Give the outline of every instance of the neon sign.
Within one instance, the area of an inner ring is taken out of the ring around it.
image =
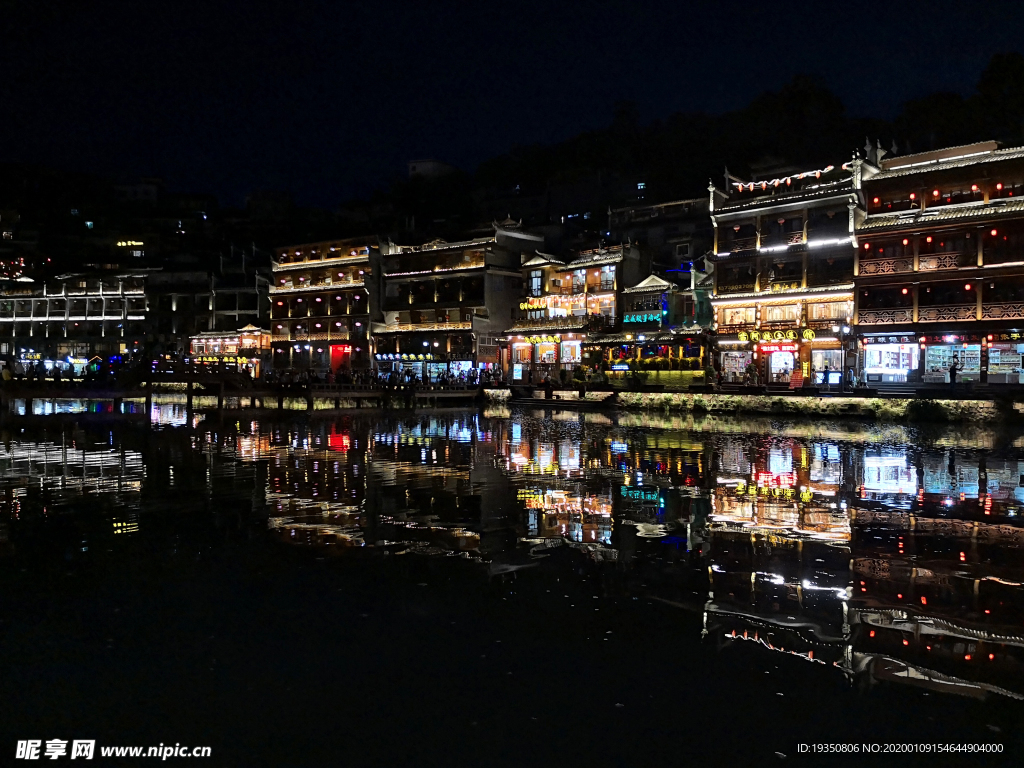
[[[794,342],[768,343],[764,343],[762,342],[759,347],[759,350],[764,353],[784,352],[795,353],[799,351],[799,344]]]
[[[738,333],[738,341],[765,341],[774,340],[778,341],[787,340],[794,341],[798,339],[796,331],[792,330],[786,331],[753,331],[749,332],[743,331]],[[804,331],[804,339],[814,339],[813,331],[811,331],[811,337],[807,336],[808,331]]]
[[[627,323],[659,322],[661,322],[663,312],[644,312],[642,313],[626,314],[622,320]]]

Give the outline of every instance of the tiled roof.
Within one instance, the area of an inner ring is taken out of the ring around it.
[[[872,181],[909,176],[929,172],[1024,158],[1024,146],[970,154],[955,158],[951,158],[947,160],[937,160],[903,166],[898,166],[883,170],[866,180],[869,185]]]
[[[537,251],[535,256],[522,264],[523,267],[532,266],[544,266],[549,265],[560,266],[564,266],[564,262],[557,259],[554,256]]]
[[[678,343],[682,336],[689,336],[698,334],[706,330],[697,324],[688,328],[682,327],[671,330],[659,330],[647,332],[640,330],[609,334],[593,334],[588,337],[587,344],[618,344],[629,343],[636,340],[638,335],[644,335],[645,342],[670,343]]]
[[[822,199],[837,195],[852,194],[854,191],[852,177],[831,182],[827,182],[811,188],[796,191],[788,194],[772,195],[764,194],[730,204],[724,204],[716,208],[711,215],[720,215],[760,208],[768,208],[808,200]],[[737,198],[744,193],[735,193]]]
[[[749,292],[730,294],[719,294],[710,298],[713,305],[723,302],[738,300],[784,300],[789,299],[796,301],[798,297],[808,294],[818,294],[848,292],[853,290],[854,283],[812,287],[775,292],[769,291]]]
[[[655,275],[651,275],[635,286],[623,289],[623,293],[660,292],[676,290],[677,286]]]
[[[856,228],[858,233],[879,231],[889,229],[904,229],[910,227],[919,227],[950,222],[968,220],[981,220],[1024,212],[1024,197],[994,201],[987,204],[981,203],[969,203],[896,213],[877,214],[869,217]]]
[[[558,318],[549,318],[551,322],[547,323],[527,320],[516,323],[511,327],[505,330],[503,334],[527,334],[535,332],[556,332],[586,330],[592,316],[583,315]]]
[[[621,261],[623,256],[623,250],[621,246],[607,249],[601,249],[583,252],[578,256],[569,262],[569,266],[576,267],[603,264],[617,263]]]

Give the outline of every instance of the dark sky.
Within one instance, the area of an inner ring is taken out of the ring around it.
[[[607,125],[616,101],[634,99],[644,121],[682,111],[719,112],[739,107],[764,90],[776,89],[796,73],[816,74],[843,99],[850,114],[893,117],[902,101],[939,89],[969,93],[992,53],[1024,49],[1024,5],[1018,2],[909,2],[888,4],[823,2],[644,2],[640,0],[561,3],[550,0],[490,3],[289,0],[281,3],[137,0],[122,2],[0,0],[0,161],[21,161],[119,176],[161,175],[175,189],[217,193],[227,204],[238,204],[252,188],[287,190],[301,203],[331,206],[404,172],[406,160],[434,156],[470,170],[480,161],[521,144],[558,141],[586,129]]]

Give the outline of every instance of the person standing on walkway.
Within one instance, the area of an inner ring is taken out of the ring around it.
[[[949,368],[949,378],[951,391],[955,390],[957,373],[960,369],[958,360],[955,356]]]

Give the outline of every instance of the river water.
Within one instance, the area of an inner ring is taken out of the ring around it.
[[[93,739],[107,745],[209,744],[214,765],[641,765],[744,760],[828,763],[799,744],[849,744],[865,762],[864,745],[961,745],[1003,752],[914,753],[901,764],[1020,764],[1024,735],[1024,434],[993,429],[506,409],[338,416],[289,414],[251,419],[186,414],[180,405],[157,405],[150,414],[110,415],[101,407],[59,407],[47,416],[7,418],[0,427],[0,752],[25,739]]]

